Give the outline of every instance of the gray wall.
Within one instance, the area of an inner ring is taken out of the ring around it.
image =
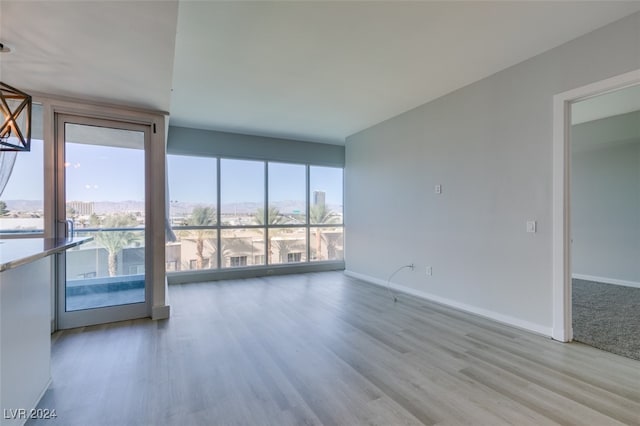
[[[332,145],[256,136],[170,126],[169,128],[167,153],[202,156],[218,156],[230,158],[237,158],[267,160],[301,163],[307,163],[326,166],[343,167],[345,162],[345,147],[341,145]]]
[[[515,66],[349,137],[346,144],[346,267],[348,271],[381,283],[400,265],[415,262],[415,271],[404,270],[393,280],[410,291],[546,334],[552,333],[552,101],[555,94],[640,68],[640,14],[635,14]],[[538,221],[538,232],[532,235],[524,231],[527,219]],[[443,194],[435,195],[433,189],[436,184],[442,184]],[[433,266],[433,276],[429,277],[424,272],[426,265]]]
[[[595,121],[574,126],[572,130],[572,201],[572,251],[573,259],[572,272],[579,277],[614,283],[619,280],[640,286],[640,112]]]

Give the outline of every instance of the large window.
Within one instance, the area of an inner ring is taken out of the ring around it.
[[[171,202],[169,218],[178,240],[167,244],[167,272],[204,269],[239,268],[309,262],[343,260],[342,182],[343,168],[313,166],[278,162],[168,155],[169,195]]]

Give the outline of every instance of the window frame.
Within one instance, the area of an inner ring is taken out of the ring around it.
[[[344,236],[343,239],[343,255],[341,259],[333,260],[316,260],[311,258],[311,228],[341,228],[344,235],[344,167],[338,166],[328,166],[323,164],[305,163],[282,160],[270,160],[224,156],[205,156],[216,160],[216,177],[215,188],[217,201],[216,210],[216,225],[197,227],[197,228],[216,231],[216,253],[217,261],[215,267],[209,268],[172,271],[168,270],[166,272],[169,277],[174,277],[190,275],[200,275],[214,276],[223,272],[243,270],[266,271],[271,274],[274,269],[289,269],[302,266],[323,265],[338,269],[344,269]],[[247,225],[241,224],[235,225],[223,224],[221,207],[222,199],[222,160],[241,160],[262,163],[264,174],[263,182],[264,186],[263,211],[264,211],[263,225],[257,224]],[[304,166],[305,172],[305,218],[303,223],[276,224],[272,225],[268,223],[269,200],[269,167],[271,163]],[[312,198],[311,189],[311,167],[321,167],[341,170],[342,178],[342,206],[339,223],[311,223],[310,215]],[[222,235],[224,230],[239,230],[242,229],[258,229],[264,232],[264,247],[262,253],[252,255],[251,262],[247,256],[247,265],[231,266],[231,260],[226,264],[222,251],[223,240]],[[275,228],[304,228],[306,236],[305,249],[300,252],[301,261],[282,263],[270,263],[268,253],[269,231]],[[190,154],[177,153],[166,155],[200,158],[203,156]],[[196,228],[192,226],[173,226],[174,230],[192,229]],[[254,265],[256,256],[262,256],[264,262],[259,265]],[[171,170],[168,170],[168,179],[171,179]],[[180,279],[175,282],[188,282]],[[168,185],[170,191],[171,186],[170,181]]]

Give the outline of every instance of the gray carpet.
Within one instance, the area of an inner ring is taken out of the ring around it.
[[[628,287],[574,279],[572,295],[573,323],[574,340],[617,354],[634,359],[640,360],[640,288]]]

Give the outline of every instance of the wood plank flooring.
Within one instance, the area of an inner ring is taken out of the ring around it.
[[[58,417],[53,420],[30,420],[28,425],[366,425],[616,425],[623,424],[640,425],[640,363],[577,343],[564,344],[403,294],[395,304],[384,289],[351,279],[338,272],[332,272],[170,286],[171,320],[163,321],[138,320],[59,332],[53,336],[53,383],[41,402],[39,408],[56,409]]]

